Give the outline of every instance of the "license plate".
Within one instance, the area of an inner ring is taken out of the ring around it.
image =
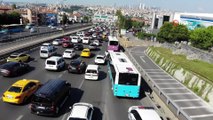
[[[9,95],[8,94],[7,98],[12,99],[13,97]]]
[[[40,109],[45,109],[45,107],[44,107],[39,106],[39,107],[36,108]]]

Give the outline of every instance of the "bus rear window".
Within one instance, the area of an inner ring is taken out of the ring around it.
[[[124,85],[137,85],[138,83],[138,74],[123,73],[119,73],[119,79],[118,83]]]

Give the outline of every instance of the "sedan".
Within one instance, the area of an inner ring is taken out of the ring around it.
[[[80,56],[83,57],[90,57],[91,56],[91,52],[90,49],[86,49],[88,48],[84,49],[83,49]]]
[[[105,64],[106,60],[106,57],[103,55],[97,55],[95,58],[95,64]]]
[[[71,58],[75,57],[76,54],[74,50],[72,49],[66,49],[63,54],[63,58]]]
[[[77,59],[76,59],[72,61],[71,61],[69,65],[68,66],[68,72],[73,73],[81,73],[85,72],[87,66],[85,62],[81,60]]]
[[[97,50],[98,48],[99,47],[95,44],[91,43],[89,46],[89,49],[92,50]]]
[[[22,79],[24,80],[19,80],[12,85],[5,93],[4,91],[2,98],[3,102],[13,103],[18,104],[25,103],[32,95],[40,86],[41,85],[39,81],[37,80],[32,80]]]
[[[11,54],[7,59],[7,62],[26,62],[30,61],[30,55],[29,54],[21,53],[15,53]]]
[[[81,44],[74,44],[73,47],[75,50],[83,50],[84,48],[85,47]]]
[[[3,76],[16,76],[24,73],[28,71],[30,67],[27,63],[15,62],[10,62],[3,64],[0,68],[0,72],[2,75]]]
[[[93,105],[88,103],[75,103],[71,108],[70,106],[71,111],[69,116],[68,116],[67,120],[92,120],[92,116],[94,111]]]
[[[55,45],[61,45],[62,44],[62,40],[60,39],[57,39],[53,40],[52,44]]]
[[[62,46],[62,47],[66,48],[71,47],[74,45],[69,41],[63,41]]]

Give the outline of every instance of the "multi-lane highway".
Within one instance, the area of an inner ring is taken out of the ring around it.
[[[69,81],[72,85],[72,92],[69,98],[64,106],[61,112],[60,116],[54,118],[50,117],[38,116],[30,113],[30,110],[28,109],[29,103],[22,105],[16,105],[0,102],[0,108],[1,110],[0,115],[0,119],[5,120],[48,120],[52,119],[59,120],[65,120],[69,112],[69,106],[76,102],[87,102],[93,104],[95,107],[95,112],[93,116],[93,120],[127,120],[127,111],[130,106],[135,105],[152,106],[151,101],[147,97],[143,95],[145,86],[144,82],[142,82],[142,95],[140,99],[136,99],[120,98],[114,97],[111,90],[111,83],[108,77],[107,66],[100,66],[100,77],[99,81],[92,81],[84,80],[84,74],[73,74],[69,73],[65,70],[60,72],[48,71],[44,69],[44,65],[45,59],[41,59],[39,56],[39,47],[33,51],[30,52],[30,54],[33,59],[29,63],[32,68],[29,72],[21,76],[15,77],[8,77],[10,78],[0,76],[0,82],[1,80],[0,89],[0,95],[2,96],[3,92],[12,84],[16,81],[20,79],[34,79],[38,80],[43,83],[50,79],[61,79]],[[94,62],[94,56],[99,53],[105,53],[107,43],[104,42],[99,51],[92,51],[93,57],[89,58],[81,58],[88,64],[93,64]],[[65,49],[58,45],[57,53],[62,54]],[[66,60],[66,64],[70,62],[70,60]],[[77,51],[78,56],[81,51]]]

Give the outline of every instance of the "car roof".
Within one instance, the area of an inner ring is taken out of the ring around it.
[[[140,116],[141,116],[142,120],[161,120],[160,116],[159,116],[155,110],[151,109],[136,109],[136,112],[137,110]],[[151,116],[153,117],[150,117]]]
[[[6,69],[4,68],[9,68],[17,64],[19,64],[19,62],[8,62],[6,63],[2,65],[1,64],[1,68]]]
[[[87,67],[87,69],[97,70],[98,69],[98,65],[89,64]]]
[[[86,102],[85,104],[83,103],[77,103],[73,105],[71,113],[69,117],[78,118],[86,118],[87,116],[88,111],[90,107],[91,106],[88,106]]]
[[[66,85],[66,81],[62,80],[54,79],[55,80],[50,80],[48,81],[44,84],[43,85],[40,89],[38,89],[35,93],[36,96],[45,97],[49,97],[51,100],[54,99],[54,95],[52,95],[56,93],[54,92],[56,92],[64,86],[65,83]]]
[[[41,45],[53,45],[50,43],[44,43]]]
[[[65,51],[74,51],[74,49],[65,49]]]
[[[84,51],[90,51],[90,49],[86,48],[84,49],[82,50]]]
[[[57,56],[52,56],[49,58],[45,60],[58,60],[62,58],[63,57]]]
[[[21,79],[23,80],[19,80],[12,85],[13,86],[23,87],[27,85],[28,83],[33,82],[40,82],[37,80],[33,80],[25,79]]]

